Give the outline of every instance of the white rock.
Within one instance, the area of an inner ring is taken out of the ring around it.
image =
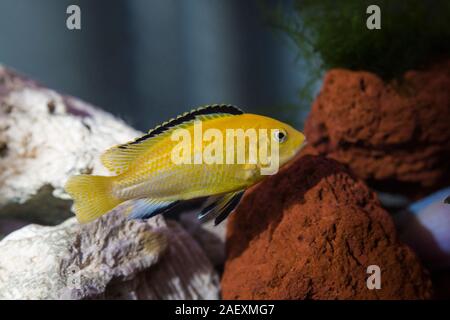
[[[195,241],[180,227],[175,223],[167,224],[161,216],[145,221],[126,221],[121,212],[114,212],[94,222],[83,226],[72,218],[57,226],[49,227],[30,225],[12,233],[0,241],[0,299],[87,299],[110,298],[133,299],[217,299],[219,295],[219,283],[218,276],[208,259]]]
[[[200,223],[197,217],[198,213],[196,210],[182,214],[180,217],[180,223],[184,228],[200,245],[214,266],[219,267],[223,266],[225,259],[225,249],[226,227],[228,219],[225,220],[218,225],[214,227],[214,221],[210,221],[206,223]]]
[[[128,281],[109,286],[103,295],[98,298],[115,299],[214,299],[219,299],[220,291],[220,283],[219,278],[205,254],[200,247],[183,228],[180,227],[176,222],[168,221],[169,229],[170,230],[168,238],[169,245],[167,250],[159,263],[151,269],[140,273],[135,277]]]
[[[100,164],[99,155],[113,145],[131,140],[141,134],[113,116],[75,98],[61,95],[49,89],[41,87],[0,66],[0,216],[4,215],[29,217],[29,212],[37,214],[36,221],[48,222],[59,221],[53,217],[61,212],[66,204],[58,198],[68,199],[62,188],[68,177],[77,173],[89,172],[106,175],[110,173]],[[13,206],[27,202],[26,211],[23,206]]]

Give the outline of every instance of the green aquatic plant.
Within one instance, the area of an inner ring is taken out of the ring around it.
[[[388,80],[399,76],[407,70],[421,68],[438,57],[450,55],[450,0],[410,0],[406,1],[394,0],[346,0],[342,1],[326,0],[293,0],[291,9],[282,2],[273,7],[264,2],[264,12],[270,24],[289,35],[297,46],[303,59],[309,60],[314,67],[313,76],[319,76],[323,71],[333,68],[345,68],[353,70],[365,70],[373,72]],[[378,5],[381,10],[381,30],[369,30],[366,26],[366,21],[369,16],[366,12],[368,5]]]

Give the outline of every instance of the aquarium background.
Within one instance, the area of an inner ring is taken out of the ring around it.
[[[125,1],[1,0],[0,5],[0,213],[0,299],[59,299],[63,298],[126,299],[422,299],[450,298],[450,165],[450,2],[446,0],[411,0],[407,2],[384,0],[247,0],[129,0]],[[143,221],[127,222],[119,208],[83,228],[73,216],[72,200],[64,188],[69,178],[78,174],[109,175],[98,156],[110,147],[141,136],[133,127],[144,131],[193,108],[214,103],[234,104],[249,112],[271,116],[296,126],[306,135],[308,144],[291,163],[249,190],[229,219],[217,227],[199,222],[196,209]],[[168,255],[159,260],[167,246],[156,246],[151,253],[157,266],[149,265],[149,232],[161,222],[167,222]],[[67,7],[72,4],[80,5],[82,31],[66,29]],[[381,30],[367,28],[368,6],[376,3],[381,9]],[[374,290],[367,283],[368,266],[382,270],[382,285]],[[78,97],[127,121],[121,121],[82,102]],[[67,266],[83,266],[80,272]],[[78,287],[72,287],[75,273]]]
[[[287,36],[277,32],[265,21],[260,1],[219,1],[215,0],[181,1],[134,0],[128,1],[7,0],[1,0],[0,5],[0,62],[34,78],[49,87],[79,97],[119,116],[138,129],[146,130],[161,122],[198,106],[215,103],[225,103],[234,104],[248,111],[274,116],[300,127],[305,111],[298,107],[302,103],[298,90],[308,77],[308,68]],[[81,9],[81,19],[82,29],[73,31],[66,28],[66,7],[71,4],[78,4]],[[290,1],[283,1],[282,6],[291,6]]]

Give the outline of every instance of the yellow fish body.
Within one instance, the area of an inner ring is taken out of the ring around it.
[[[244,190],[261,180],[264,176],[264,168],[270,167],[276,161],[280,167],[291,159],[305,143],[304,135],[290,126],[276,120],[263,116],[243,113],[240,109],[227,105],[212,105],[192,111],[162,124],[136,140],[108,149],[101,157],[102,162],[115,176],[102,176],[80,175],[70,177],[64,189],[74,198],[74,210],[80,223],[90,222],[120,205],[129,218],[147,218],[160,213],[171,213],[176,211],[182,203],[195,199],[204,199],[199,217],[202,220],[216,218],[216,224],[225,219],[238,203]],[[244,138],[239,142],[237,133],[244,134]],[[269,151],[277,150],[276,154],[269,154]]]

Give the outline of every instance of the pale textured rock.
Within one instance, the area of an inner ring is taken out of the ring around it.
[[[218,299],[220,288],[219,278],[205,254],[200,247],[183,228],[180,227],[176,222],[168,221],[169,229],[168,243],[169,243],[168,249],[163,256],[160,262],[149,270],[141,272],[135,277],[128,281],[116,284],[111,284],[100,298],[115,299]]]
[[[0,299],[78,299],[101,298],[145,299],[217,299],[219,295],[218,276],[207,258],[196,242],[180,227],[174,223],[167,225],[161,216],[145,221],[126,221],[121,212],[115,212],[87,225],[79,225],[73,217],[58,226],[50,227],[30,225],[10,234],[0,242]],[[161,246],[155,247],[155,242]]]
[[[141,134],[113,116],[73,97],[64,96],[21,77],[0,65],[0,216],[8,216],[46,223],[62,222],[68,215],[69,202],[62,200],[67,198],[63,191],[63,186],[70,175],[83,172],[106,175],[110,173],[100,164],[99,155],[110,146],[128,141]]]
[[[195,240],[197,240],[200,245],[214,266],[221,267],[225,261],[225,243],[227,219],[218,225],[214,227],[214,221],[211,221],[201,224],[197,217],[198,213],[196,210],[182,214],[180,217],[180,222],[187,232],[192,235]]]

